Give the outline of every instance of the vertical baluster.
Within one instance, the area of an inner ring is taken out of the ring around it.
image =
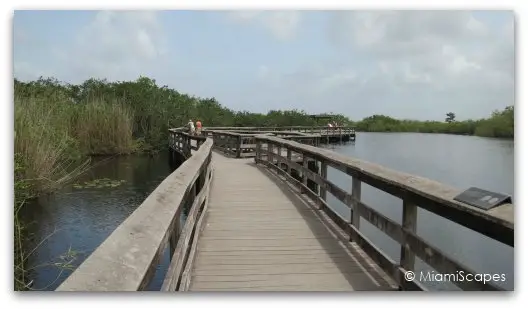
[[[359,232],[360,226],[360,212],[359,210],[360,206],[359,204],[361,200],[361,182],[357,177],[353,177],[352,180],[352,195],[353,201],[351,209],[351,223]],[[350,237],[350,241],[354,241],[357,240],[353,238],[352,233],[348,236]]]
[[[416,233],[417,221],[417,206],[409,202],[404,199],[403,202],[402,223],[402,227],[406,232]],[[407,243],[403,243],[401,246],[400,264],[404,269],[409,270],[414,270],[415,256],[409,248]]]

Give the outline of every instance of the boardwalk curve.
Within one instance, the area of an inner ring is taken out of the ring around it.
[[[189,290],[196,291],[340,291],[367,290],[389,290],[397,288],[394,284],[390,285],[381,276],[382,272],[372,261],[367,262],[359,252],[338,236],[326,222],[317,215],[317,210],[313,206],[299,198],[292,189],[265,170],[257,167],[253,160],[228,158],[213,152],[214,174],[205,224],[200,235]]]

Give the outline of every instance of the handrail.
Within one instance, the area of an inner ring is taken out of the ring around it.
[[[208,200],[208,192],[212,173],[211,160],[213,140],[205,140],[194,154],[185,161],[154,190],[145,200],[57,289],[57,291],[133,291],[144,290],[150,282],[161,257],[166,247],[170,246],[172,262],[168,272],[166,281],[171,281],[163,287],[169,290],[178,288],[183,275],[182,271],[189,268],[185,265],[192,262],[192,257],[189,252],[194,244],[187,239],[194,233],[196,226],[192,228],[187,227],[195,218],[201,217]],[[186,205],[192,205],[189,215],[180,238],[180,215]],[[175,260],[184,267],[174,267]],[[177,129],[171,132],[182,134]]]
[[[185,158],[189,158],[192,154],[192,150],[197,150],[200,146],[202,144],[206,141],[207,137],[205,136],[192,135],[184,131],[184,128],[178,128],[174,129],[169,129],[169,146],[175,150],[180,152]],[[196,141],[194,146],[191,141]]]
[[[461,271],[475,274],[473,270],[458,262],[431,245],[416,234],[417,208],[421,208],[510,246],[514,246],[513,204],[505,204],[487,212],[452,199],[461,192],[443,184],[427,179],[395,171],[378,165],[347,157],[331,151],[271,136],[260,135],[255,137],[256,145],[255,163],[267,166],[298,186],[311,197],[324,212],[339,226],[348,233],[351,241],[355,241],[373,260],[397,282],[402,289],[412,289],[425,290],[417,281],[406,281],[405,272],[414,269],[415,255],[441,273],[454,274]],[[403,216],[401,225],[388,218],[361,201],[361,183],[365,183],[401,199],[403,203]],[[401,245],[400,264],[396,263],[375,246],[359,230],[360,217],[365,219]],[[352,177],[352,193],[346,192],[327,179],[327,166],[332,167]],[[326,201],[326,192],[329,192],[351,209],[351,220],[346,220],[329,207]],[[485,284],[477,281],[456,281],[455,284],[465,290],[503,290],[498,286],[489,282]],[[321,173],[315,173],[308,168],[309,159],[321,163]],[[308,179],[319,185],[319,192],[312,191],[308,186]],[[291,159],[293,152],[303,157],[303,163],[299,164]],[[303,176],[301,182],[290,175],[293,169]],[[286,158],[282,155],[285,148]],[[281,165],[287,166],[285,171]]]
[[[250,133],[237,131],[209,130],[204,130],[204,134],[211,136],[214,142],[214,148],[224,152],[226,155],[238,158],[243,158],[254,157],[256,153],[255,150],[256,145],[255,142],[255,137],[262,134],[269,135],[276,135],[288,140],[294,140],[304,144],[307,144],[315,146],[319,146],[321,140],[321,136],[316,134],[312,134],[290,131],[255,131],[254,133]]]
[[[280,130],[284,131],[294,129],[326,129],[330,127],[326,126],[262,126],[260,127],[204,127],[204,129],[211,130],[230,130],[228,131],[242,130],[246,131],[253,130],[257,131],[276,130]],[[355,126],[337,126],[331,128],[335,128],[348,129],[355,130]]]

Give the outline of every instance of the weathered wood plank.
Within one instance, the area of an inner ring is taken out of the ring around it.
[[[189,258],[193,258],[193,252],[189,253],[189,245],[195,229],[198,216],[202,211],[201,206],[208,197],[212,173],[212,167],[209,165],[205,174],[206,176],[206,180],[202,189],[195,198],[188,215],[183,229],[178,242],[161,289],[163,291],[175,291],[177,288],[186,264],[186,260],[190,254]],[[192,246],[194,247],[196,243],[192,242]]]
[[[196,252],[200,235],[203,229],[203,224],[206,219],[207,215],[208,202],[209,198],[206,198],[205,204],[198,221],[195,228],[195,233],[193,237],[193,241],[190,253],[190,256],[183,272],[180,286],[178,287],[178,291],[186,291],[189,289],[191,278],[191,274],[196,256]],[[207,190],[207,197],[209,194],[209,190]]]
[[[388,291],[395,287],[371,274],[376,266],[357,260],[358,254],[349,247],[346,240],[338,239],[315,214],[316,210],[298,200],[292,192],[286,191],[274,180],[264,173],[249,160],[228,158],[213,153],[215,166],[214,184],[211,189],[207,221],[200,236],[190,287],[191,292],[202,288],[223,290],[230,287],[229,282],[234,280],[244,285],[244,281],[263,281],[255,287],[272,284],[287,285],[289,280],[293,280],[297,291],[312,290],[315,286],[322,290],[354,290],[368,287],[378,290],[380,284]],[[320,278],[333,274],[325,287]],[[291,274],[307,278],[298,282]],[[202,286],[203,282],[209,282],[213,285]],[[236,176],[231,172],[237,168]],[[280,278],[285,278],[282,283]]]
[[[325,274],[318,273],[316,274],[285,274],[263,275],[249,275],[229,276],[225,275],[211,276],[194,276],[193,281],[192,290],[197,291],[206,288],[210,289],[223,288],[226,290],[237,291],[237,288],[244,287],[253,287],[259,289],[265,287],[277,287],[270,289],[274,291],[282,291],[284,286],[295,285],[295,288],[290,291],[341,291],[380,290],[380,285],[373,282],[364,274],[343,274],[337,273]],[[391,289],[384,286],[381,289],[386,290]]]
[[[327,254],[321,254],[317,255],[312,255],[308,256],[304,255],[269,255],[256,257],[244,255],[245,256],[210,256],[197,258],[196,265],[202,265],[198,269],[204,269],[208,267],[228,266],[244,268],[248,266],[252,267],[258,265],[278,265],[301,264],[306,264],[311,265],[315,264],[332,263],[336,264],[343,263],[349,263],[350,259],[350,255],[334,254],[335,255]]]

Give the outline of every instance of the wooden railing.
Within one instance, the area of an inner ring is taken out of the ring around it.
[[[183,128],[177,128],[175,129],[169,129],[169,147],[176,151],[180,152],[185,158],[189,158],[192,154],[192,150],[198,150],[201,144],[205,142],[207,138],[206,136],[202,136],[192,135],[186,132],[185,132]]]
[[[188,136],[187,133],[171,130],[172,143],[177,142],[183,144],[180,149],[189,155],[188,159],[161,183],[129,217],[58,287],[57,291],[133,291],[144,290],[151,281],[161,257],[167,246],[169,246],[171,261],[162,286],[162,291],[186,290],[189,284],[190,276],[197,239],[207,208],[213,170],[211,163],[213,140]],[[183,209],[190,209],[182,230],[180,227],[180,217]],[[191,140],[197,140],[196,152],[190,157]]]
[[[451,258],[420,237],[416,233],[418,207],[454,222],[507,245],[514,247],[514,235],[513,204],[505,204],[487,211],[458,202],[452,199],[461,192],[452,188],[430,180],[390,170],[380,166],[343,156],[331,151],[302,144],[275,137],[261,135],[255,137],[256,149],[255,162],[266,166],[296,185],[314,201],[320,210],[331,219],[345,232],[349,235],[349,240],[355,242],[404,290],[426,290],[417,280],[409,281],[405,277],[406,272],[414,270],[416,256],[440,273],[447,274],[474,274],[474,271]],[[364,203],[361,198],[361,183],[367,184],[401,199],[403,209],[402,224],[393,221]],[[396,263],[359,231],[360,217],[369,222],[401,245],[400,262]],[[351,192],[344,191],[327,178],[327,169],[329,165],[351,177]],[[464,290],[502,290],[502,288],[490,282],[461,280],[453,282]],[[326,196],[328,191],[351,210],[350,221],[344,218],[329,207]],[[315,173],[308,168],[309,160],[314,160],[320,164],[320,173]],[[318,189],[312,190],[308,187],[309,179],[318,185]],[[303,177],[297,179],[291,176],[292,169]],[[299,156],[302,158],[302,165],[297,163]],[[294,155],[297,159],[292,160]]]
[[[278,127],[205,127],[203,131],[213,130],[217,131],[221,130],[226,131],[256,131],[260,132],[269,131],[294,131],[306,133],[319,134],[355,134],[355,127],[345,126],[339,126],[331,128],[327,126],[280,126]]]
[[[214,148],[224,152],[226,155],[238,158],[254,157],[256,153],[255,150],[256,145],[255,142],[255,137],[262,134],[269,135],[277,135],[287,140],[293,140],[308,145],[319,146],[321,135],[313,135],[300,133],[277,131],[272,131],[258,132],[251,134],[245,132],[243,133],[218,130],[220,131],[210,130],[205,133],[212,138],[214,142]]]
[[[243,134],[234,132],[226,131],[209,131],[212,137],[214,144],[215,149],[222,151],[227,155],[239,158],[244,157],[254,156],[254,151],[255,145],[254,140],[255,134]]]

